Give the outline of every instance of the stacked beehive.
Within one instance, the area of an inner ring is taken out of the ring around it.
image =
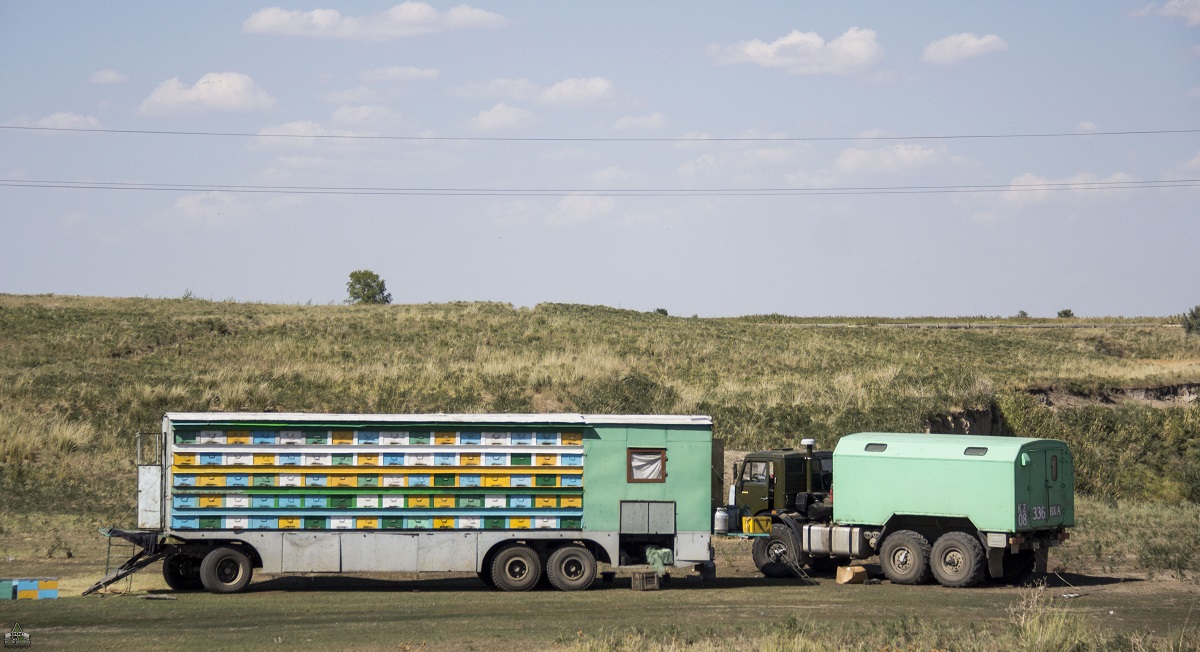
[[[58,578],[14,578],[12,579],[0,579],[0,600],[25,599],[33,600],[46,599],[56,599],[58,595]]]
[[[176,430],[170,478],[173,529],[580,529],[583,502],[583,451],[582,432],[497,432],[433,430],[387,431],[310,428],[306,430],[280,429]]]

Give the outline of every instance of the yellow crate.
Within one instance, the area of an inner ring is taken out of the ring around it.
[[[552,508],[557,507],[557,499],[553,496],[537,496],[535,499],[535,507],[540,508]]]
[[[379,466],[379,455],[376,453],[359,453],[357,459],[357,464],[360,466]]]
[[[582,508],[582,497],[577,495],[574,496],[562,496],[560,499],[560,507],[567,508]]]
[[[39,598],[38,594],[38,590],[24,590],[20,591],[17,591],[17,600],[36,600]]]
[[[433,498],[433,506],[436,508],[454,508],[456,503],[454,495],[440,495]]]
[[[530,518],[526,517],[513,517],[509,519],[509,525],[510,529],[529,529],[530,525]]]
[[[253,459],[253,464],[257,466],[271,466],[275,465],[276,458],[274,454],[254,454]]]
[[[356,486],[356,478],[352,475],[330,475],[328,478],[328,486],[335,487],[352,487]]]
[[[430,500],[429,496],[417,495],[419,496],[409,496],[407,501],[410,508],[430,508]]]
[[[742,519],[742,532],[746,534],[770,534],[771,530],[771,520],[769,516],[757,516],[753,517],[745,516]]]
[[[360,518],[362,517],[356,519],[356,529],[379,529],[379,518]]]
[[[436,432],[434,438],[434,445],[455,445],[457,442],[457,437],[455,432]]]
[[[346,445],[353,444],[354,436],[353,431],[332,431],[331,436],[331,443],[334,445]]]
[[[178,453],[174,453],[174,465],[195,465],[197,462],[197,455],[194,453]]]
[[[564,432],[561,435],[561,445],[566,446],[578,446],[582,445],[582,433]]]
[[[433,519],[433,525],[434,529],[453,529],[455,526],[455,517],[439,517]]]
[[[538,454],[536,457],[536,466],[555,466],[557,463],[557,455],[553,454]]]
[[[199,497],[199,506],[203,508],[218,508],[223,506],[223,496],[218,495],[214,496],[207,495]]]
[[[56,590],[59,588],[57,579],[44,579],[38,581],[38,590]]]
[[[224,486],[225,482],[225,479],[223,475],[197,475],[196,480],[197,486]]]
[[[477,466],[481,463],[479,454],[475,453],[465,453],[459,455],[459,464],[463,466]]]
[[[226,443],[229,444],[247,445],[251,443],[251,436],[249,431],[228,431],[226,438]]]
[[[279,517],[279,528],[284,529],[299,529],[303,523],[300,517]]]
[[[499,475],[487,475],[482,478],[484,487],[504,487],[508,486],[508,477]]]

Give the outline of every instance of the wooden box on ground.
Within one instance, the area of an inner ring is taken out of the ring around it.
[[[655,571],[651,570],[649,571],[634,571],[631,578],[632,589],[637,591],[660,590],[659,577]]]

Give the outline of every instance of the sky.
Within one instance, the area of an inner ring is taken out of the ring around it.
[[[341,303],[350,271],[369,268],[384,278],[395,303],[471,301],[584,303],[699,317],[760,314],[917,316],[1053,314],[1066,307],[1079,316],[1176,314],[1200,302],[1200,0],[1017,2],[558,2],[528,1],[292,3],[4,0],[0,5],[0,293],[176,297],[280,303]]]

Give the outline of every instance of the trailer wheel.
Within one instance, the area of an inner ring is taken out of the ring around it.
[[[946,533],[939,537],[932,548],[931,561],[932,573],[939,583],[949,588],[961,588],[975,585],[982,579],[985,567],[983,547],[975,537],[967,533],[957,531]]]
[[[577,545],[566,545],[553,551],[549,557],[546,568],[550,583],[556,588],[563,591],[571,591],[584,590],[590,587],[596,576],[596,564],[594,556],[587,548]]]
[[[206,555],[200,565],[200,575],[204,588],[213,593],[234,593],[243,590],[249,584],[252,574],[252,565],[250,559],[237,549],[230,547],[217,547]]]
[[[495,557],[492,564],[491,575],[494,585],[498,588],[505,591],[527,591],[536,586],[540,578],[542,569],[538,554],[528,546],[521,544],[513,544],[501,550]]]
[[[204,588],[200,572],[199,561],[196,557],[182,553],[175,553],[165,558],[162,567],[163,578],[170,589],[177,591],[195,591]]]
[[[772,578],[785,578],[794,577],[796,573],[792,570],[789,560],[796,560],[791,538],[786,526],[775,523],[772,527],[769,537],[756,537],[752,549],[752,557],[758,569],[764,576]]]
[[[900,530],[887,537],[882,544],[879,554],[880,563],[885,576],[895,584],[917,584],[928,581],[930,576],[929,565],[930,544],[922,535],[910,530]]]

